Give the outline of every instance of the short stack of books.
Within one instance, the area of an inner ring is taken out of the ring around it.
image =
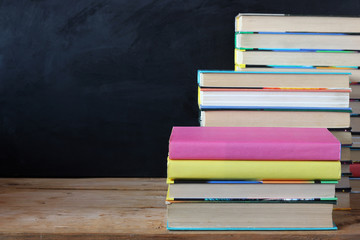
[[[337,189],[337,194],[341,200],[335,208],[340,209],[350,209],[350,188],[346,169],[351,162],[350,149],[352,142],[350,128],[350,119],[349,96],[350,92],[349,83],[349,73],[329,73],[291,72],[213,71],[198,71],[200,119],[201,126],[225,127],[318,127],[329,128],[342,144],[342,161],[344,172],[344,180],[341,180]]]
[[[344,73],[316,73],[286,72],[210,71],[203,71],[199,70],[198,75],[200,119],[201,126],[254,127],[320,127],[338,129],[349,128],[350,122],[349,93],[349,75]]]
[[[169,140],[168,179],[169,186],[167,198],[168,222],[168,230],[331,230],[336,229],[332,220],[332,211],[335,198],[335,185],[340,177],[340,143],[326,128],[305,128],[245,127],[174,127]]]
[[[236,68],[266,68],[278,70],[280,68],[295,68],[301,71],[321,71],[352,72],[352,82],[360,82],[360,72],[358,71],[360,64],[360,17],[331,17],[309,16],[295,16],[280,14],[239,14],[235,19],[235,62]]]

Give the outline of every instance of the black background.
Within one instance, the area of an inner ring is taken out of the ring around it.
[[[199,68],[233,70],[234,18],[239,12],[262,13],[284,13],[306,15],[360,15],[360,1],[265,1],[232,1],[218,0],[214,1],[196,0],[183,1],[175,0],[115,0],[111,1],[69,0],[7,0],[0,3],[0,177],[79,177],[132,176],[166,177],[166,160],[168,148],[168,141],[172,126],[183,126],[198,125],[196,73]]]

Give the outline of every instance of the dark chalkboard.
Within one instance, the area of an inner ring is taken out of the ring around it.
[[[234,18],[239,12],[268,13],[285,13],[307,15],[358,15],[360,11],[359,1],[297,1],[264,0],[232,1],[216,0],[212,1],[198,0],[181,1],[177,0],[115,0],[111,1],[71,0],[7,0],[0,3],[0,177],[66,177],[141,176],[166,177],[166,161],[169,137],[172,126],[198,125],[196,73],[197,69],[233,69]]]

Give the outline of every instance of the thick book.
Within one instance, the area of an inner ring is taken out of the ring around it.
[[[345,162],[350,163],[347,165],[351,164],[351,150],[349,146],[342,146],[341,149],[341,159],[339,159],[343,162]]]
[[[200,116],[200,125],[210,127],[289,127],[322,128],[348,128],[350,125],[350,115],[349,111],[327,111],[303,109],[304,110],[296,109],[269,109],[260,108],[256,109],[241,109],[243,110],[235,109],[214,109],[201,111]]]
[[[305,33],[292,33],[276,32],[272,33],[250,32],[242,32],[244,31],[235,33],[235,47],[241,49],[257,51],[266,51],[270,50],[285,51],[304,51],[311,52],[309,51],[326,52],[342,51],[355,52],[359,52],[360,48],[359,44],[360,40],[360,35],[336,34],[331,33],[327,34],[321,33],[315,33],[311,34]]]
[[[336,192],[337,203],[334,206],[334,210],[351,210],[350,193],[351,192]]]
[[[358,147],[351,147],[351,159],[355,164],[350,167],[352,174],[357,174],[356,176],[360,177],[360,171],[359,173],[355,172],[357,168],[360,168],[357,163],[359,163],[360,161],[360,148]]]
[[[320,128],[288,128],[256,127],[252,128],[244,127],[173,127],[169,142],[169,158],[172,160],[181,159],[230,160],[310,160],[324,160],[328,161],[335,160],[340,160],[341,144],[333,134],[326,129]]]
[[[168,230],[334,230],[337,228],[333,225],[332,214],[333,204],[309,203],[172,203],[167,205],[167,226]]]
[[[360,86],[359,82],[353,82],[350,84],[351,90],[352,90],[350,94],[350,98],[355,99],[356,99],[360,98]]]
[[[331,132],[340,142],[342,146],[351,146],[352,144],[352,133],[349,131],[345,131],[341,130],[343,131],[331,131]]]
[[[167,201],[191,200],[204,199],[210,200],[213,199],[265,199],[271,200],[278,199],[309,199],[334,198],[335,194],[335,185],[339,182],[335,181],[251,181],[217,180],[200,181],[192,180],[168,180],[169,184],[167,197]]]
[[[352,193],[360,193],[360,174],[356,176],[359,176],[357,177],[351,177],[350,180],[350,185],[352,189],[351,190]],[[360,170],[359,171],[360,173]]]
[[[270,65],[265,66],[261,67],[248,67],[244,64],[240,64],[242,65],[235,65],[235,71],[244,72],[280,72],[287,73],[292,72],[313,73],[350,73],[349,77],[351,82],[360,82],[360,72],[357,67],[351,68],[338,69],[330,67],[322,67],[300,66],[296,66],[292,68],[291,67],[291,66],[278,67]]]
[[[352,132],[352,143],[353,141],[352,146],[354,148],[360,148],[360,132]]]
[[[329,66],[344,67],[348,66],[359,67],[360,65],[360,54],[356,52],[355,53],[349,52],[344,53],[340,52],[332,53],[334,52],[294,52],[272,51],[247,51],[243,50],[235,49],[235,64],[246,64],[246,66],[259,66],[270,65],[295,66],[313,66],[317,67],[322,66]]]
[[[267,71],[264,69],[261,71],[254,71],[249,69],[246,71],[228,71],[206,70],[198,70],[198,86],[210,88],[220,87],[235,88],[239,87],[246,88],[266,88],[264,87],[291,88],[349,88],[349,79],[350,73],[340,72],[335,72],[331,73],[325,72],[304,72],[292,71],[288,72],[276,71]]]
[[[324,16],[299,16],[280,14],[247,14],[239,13],[235,19],[235,31],[237,32],[241,31],[256,32],[309,32],[322,33],[320,32],[329,33],[360,33],[360,17],[346,17]]]
[[[340,161],[298,161],[287,161],[283,160],[279,161],[263,160],[265,161],[243,160],[239,161],[233,160],[172,160],[168,159],[167,168],[167,175],[169,179],[184,179],[215,180],[339,180],[341,176],[341,166]]]
[[[350,167],[350,170],[352,174],[352,178],[353,177],[359,178],[360,176],[360,164],[358,163],[354,163],[356,164],[352,164]],[[356,151],[359,152],[360,152],[360,151]]]
[[[350,88],[338,89],[294,89],[266,88],[260,89],[238,88],[199,88],[199,105],[203,107],[209,106],[216,107],[244,106],[249,107],[297,107],[322,108],[349,108],[349,98]]]
[[[356,132],[360,132],[360,115],[358,114],[354,115],[351,115],[350,120],[350,125],[352,129],[352,131]]]
[[[349,106],[352,110],[352,113],[356,114],[360,114],[360,98],[350,98],[350,101]]]

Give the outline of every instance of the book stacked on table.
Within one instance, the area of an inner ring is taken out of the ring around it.
[[[228,127],[316,127],[329,128],[342,144],[342,162],[344,170],[351,163],[350,150],[352,139],[350,129],[350,119],[349,96],[350,92],[349,83],[349,73],[327,73],[291,72],[215,71],[198,71],[200,120],[201,126]],[[348,179],[344,171],[344,181],[340,181],[337,191],[340,198],[344,198],[336,208],[346,209],[350,208]]]
[[[360,64],[360,17],[295,16],[280,14],[239,14],[235,19],[235,64],[237,68],[267,68],[271,69],[288,68],[295,68],[301,71],[321,71],[352,72],[352,82],[360,82],[360,72],[358,71]]]
[[[326,128],[236,127],[174,127],[171,134],[169,143],[168,176],[169,187],[167,196],[168,224],[168,230],[326,230],[337,229],[333,226],[332,215],[333,204],[335,200],[335,185],[340,177],[340,143]]]
[[[216,71],[205,71],[199,70],[198,74],[200,118],[201,126],[256,127],[320,127],[336,129],[349,128],[350,122],[349,93],[349,75],[345,73],[314,73],[288,72]]]
[[[360,64],[360,17],[295,16],[280,14],[239,14],[235,19],[235,69],[242,71],[292,71],[313,72],[317,73],[324,72],[347,72],[351,73],[350,78],[352,91],[350,97],[352,101],[351,106],[359,105],[360,93],[360,72],[359,68]],[[343,172],[344,179],[339,184],[337,189],[340,195],[347,198],[346,202],[349,202],[349,193],[343,193],[347,188],[342,188],[345,186],[349,187],[347,177],[348,172]],[[354,110],[351,116],[351,125],[352,131],[360,131],[360,112]],[[341,162],[344,164],[349,164],[349,162]]]

